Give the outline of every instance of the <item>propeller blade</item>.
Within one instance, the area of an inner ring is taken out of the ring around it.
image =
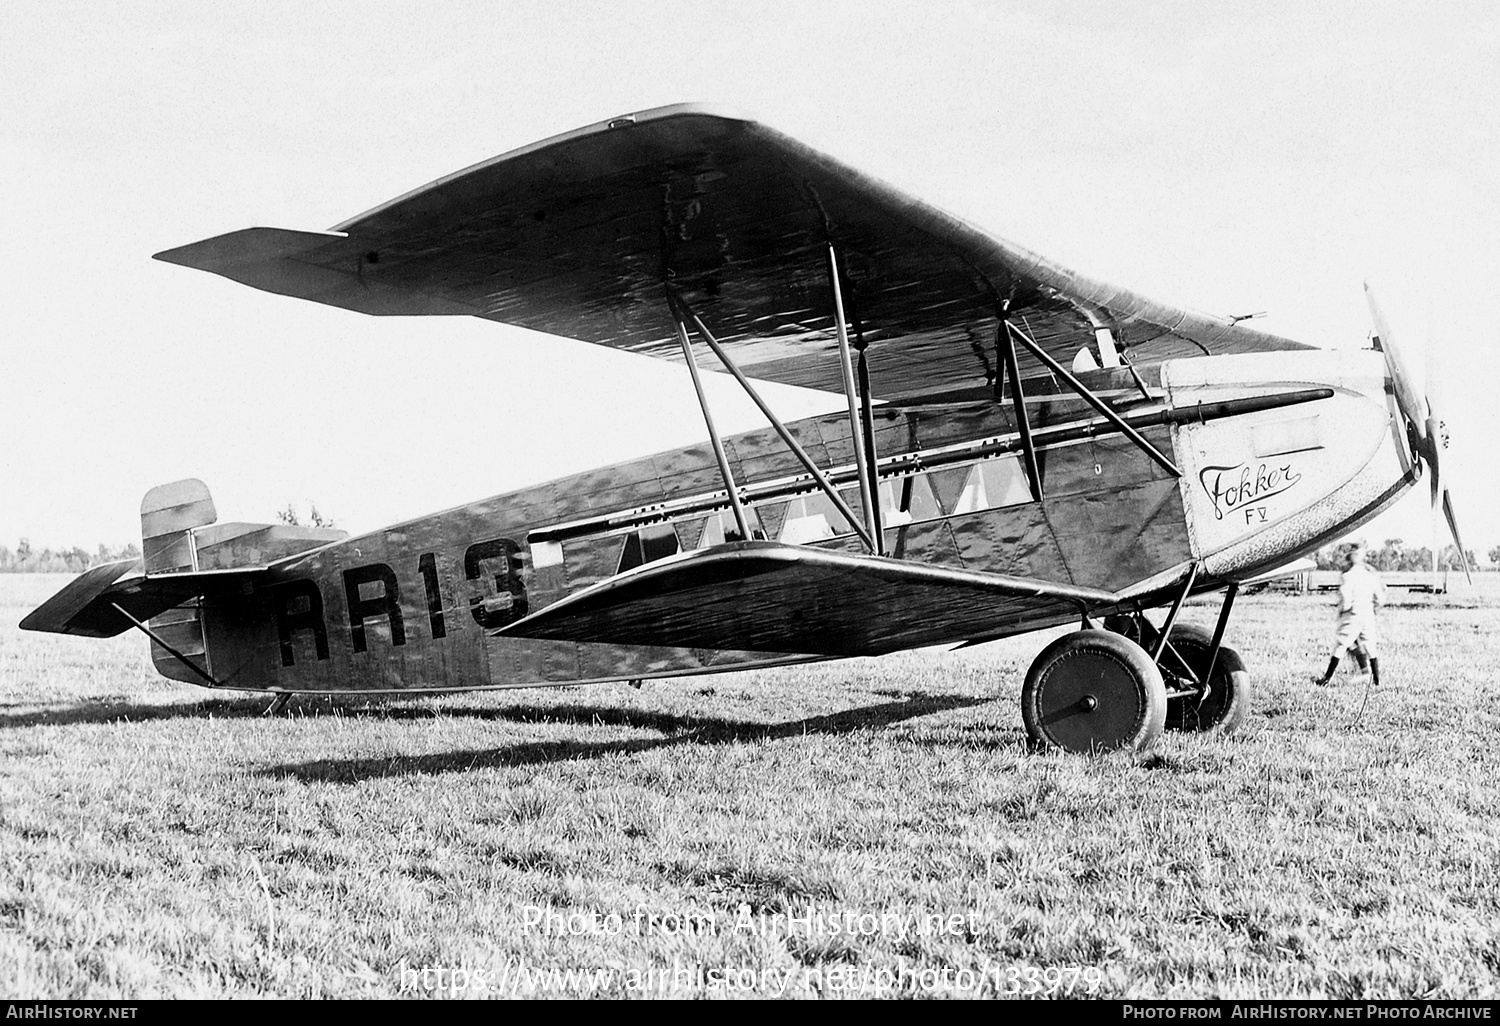
[[[1433,397],[1439,385],[1435,349],[1430,336],[1426,347],[1427,367],[1426,394],[1418,390],[1386,316],[1376,297],[1370,283],[1365,281],[1367,302],[1399,410],[1408,424],[1415,458],[1426,465],[1430,487],[1433,520],[1441,506],[1458,551],[1466,578],[1472,586],[1472,578],[1466,552],[1461,542],[1450,494],[1441,481],[1441,452],[1447,443],[1447,433]],[[1434,522],[1433,560],[1435,570],[1439,556]]]
[[[1425,353],[1425,375],[1424,392],[1428,416],[1422,428],[1424,434],[1425,456],[1431,472],[1430,490],[1434,516],[1446,489],[1440,485],[1440,466],[1442,451],[1447,445],[1447,433],[1440,414],[1442,403],[1439,357],[1429,324],[1429,328]]]
[[[1427,404],[1421,393],[1417,389],[1409,368],[1391,330],[1390,324],[1377,300],[1368,280],[1364,286],[1371,317],[1392,383],[1399,409],[1416,432],[1420,433],[1426,430]]]
[[[1436,416],[1428,418],[1424,427],[1423,450],[1422,456],[1426,460],[1430,474],[1431,501],[1435,512],[1439,504],[1440,497],[1447,493],[1440,483],[1440,454],[1443,444],[1441,423]]]
[[[1441,499],[1443,511],[1459,554],[1459,559],[1463,568],[1467,582],[1472,586],[1473,582],[1466,551],[1461,540],[1449,491],[1444,488]]]
[[[1469,562],[1458,529],[1450,491],[1442,482],[1442,452],[1448,443],[1448,433],[1440,413],[1442,407],[1441,398],[1442,377],[1440,372],[1439,355],[1433,339],[1429,337],[1426,349],[1427,361],[1426,397],[1429,416],[1425,424],[1424,453],[1431,472],[1431,489],[1434,517],[1440,504],[1457,550],[1467,583],[1473,584]]]

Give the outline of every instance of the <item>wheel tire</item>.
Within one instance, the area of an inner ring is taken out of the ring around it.
[[[1193,697],[1173,698],[1167,702],[1166,729],[1208,733],[1228,734],[1240,727],[1248,715],[1251,702],[1250,676],[1242,658],[1234,649],[1221,645],[1208,696],[1200,706]],[[1169,636],[1169,644],[1189,665],[1201,681],[1212,651],[1212,633],[1191,625],[1174,626]],[[1163,662],[1170,667],[1173,663],[1171,653],[1163,653]]]
[[[1160,672],[1147,653],[1133,641],[1105,630],[1081,630],[1058,639],[1039,654],[1027,673],[1021,695],[1022,719],[1033,748],[1089,753],[1121,749],[1139,750],[1151,746],[1161,735],[1167,708],[1166,693]]]

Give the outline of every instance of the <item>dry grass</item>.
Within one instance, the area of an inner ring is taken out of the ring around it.
[[[626,993],[646,970],[701,968],[710,985],[682,976],[673,992],[734,994],[714,973],[750,968],[773,993],[860,993],[830,985],[831,970],[989,970],[1005,989],[1005,967],[1097,966],[1107,996],[1494,997],[1500,964],[1494,676],[1500,603],[1474,598],[1388,610],[1387,683],[1356,724],[1362,685],[1313,690],[1304,682],[1323,662],[1331,615],[1322,599],[1243,598],[1231,639],[1250,661],[1259,689],[1247,729],[1229,740],[1171,735],[1150,754],[1094,759],[1026,754],[1016,705],[1020,677],[1042,639],[1019,639],[971,649],[653,684],[518,692],[390,703],[303,701],[275,721],[259,718],[264,698],[222,698],[154,677],[137,637],[95,642],[19,633],[13,624],[63,578],[0,576],[0,994],[31,997],[400,995],[404,967],[616,969],[616,978],[571,986]],[[821,936],[774,917],[812,902],[820,914],[963,915],[962,930],[902,938],[893,930]],[[622,917],[618,935],[525,927],[527,908]],[[650,931],[649,917],[702,916],[696,933]],[[733,929],[741,905],[768,916],[766,931]],[[553,993],[552,980],[510,982],[522,993]],[[955,989],[931,971],[919,991]],[[1184,615],[1208,624],[1214,609],[1196,605]]]

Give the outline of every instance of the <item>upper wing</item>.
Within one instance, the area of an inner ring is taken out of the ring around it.
[[[590,642],[804,653],[832,656],[869,655],[1024,630],[1074,619],[1082,607],[1112,604],[1119,596],[1101,590],[769,542],[739,542],[691,552],[633,569],[575,593],[495,632],[499,635]]]
[[[885,399],[910,398],[987,384],[995,374],[996,316],[1001,303],[1062,363],[1104,326],[1138,359],[1306,347],[1152,300],[1064,269],[1016,245],[1000,240],[758,123],[691,106],[674,105],[603,122],[491,159],[404,195],[319,234],[256,227],[157,254],[160,259],[209,270],[262,289],[374,314],[468,314],[668,359],[682,358],[662,287],[668,280],[699,314],[749,376],[832,391],[840,388],[826,261],[830,241],[844,259],[852,312],[867,344],[873,395]],[[1024,355],[1022,374],[1040,370]]]

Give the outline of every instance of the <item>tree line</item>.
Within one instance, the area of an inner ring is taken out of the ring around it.
[[[0,573],[80,572],[104,563],[128,559],[138,559],[141,554],[139,546],[132,542],[114,549],[101,543],[93,554],[79,547],[63,550],[35,549],[28,539],[22,538],[14,551],[0,543]]]
[[[22,538],[14,551],[0,543],[0,573],[80,572],[104,563],[140,557],[140,548],[135,542],[112,548],[101,543],[93,554],[79,547],[64,550],[34,549],[28,539]],[[1432,568],[1432,554],[1428,547],[1407,548],[1401,539],[1388,539],[1379,547],[1367,547],[1367,562],[1376,570],[1388,572],[1406,572],[1427,571]],[[1350,544],[1334,544],[1318,550],[1314,557],[1318,570],[1343,570]],[[1439,550],[1439,569],[1461,571],[1457,547],[1450,545]],[[321,515],[314,505],[308,519],[313,526],[333,526],[331,519]],[[289,506],[277,516],[283,523],[298,524],[302,518]],[[1490,565],[1500,565],[1500,544],[1488,551]],[[1473,550],[1466,550],[1470,566],[1479,567]]]
[[[1369,544],[1366,550],[1366,562],[1375,570],[1385,572],[1409,572],[1430,571],[1433,567],[1432,550],[1428,547],[1407,548],[1400,538],[1387,539],[1379,548]],[[1317,551],[1314,557],[1318,570],[1344,570],[1346,555],[1353,545],[1345,543],[1327,546]],[[1441,570],[1462,571],[1457,546],[1449,545],[1439,550],[1437,567]],[[1490,564],[1500,564],[1500,545],[1488,552]],[[1471,568],[1479,568],[1474,551],[1466,548],[1465,553]]]
[[[0,573],[34,573],[57,572],[81,573],[91,567],[110,562],[139,559],[142,553],[138,544],[130,543],[114,548],[102,544],[92,553],[81,547],[54,550],[49,548],[36,549],[27,538],[21,538],[15,550],[0,543]],[[314,503],[304,516],[290,502],[285,509],[277,513],[278,520],[286,524],[333,528],[335,524],[333,518],[322,513]]]

